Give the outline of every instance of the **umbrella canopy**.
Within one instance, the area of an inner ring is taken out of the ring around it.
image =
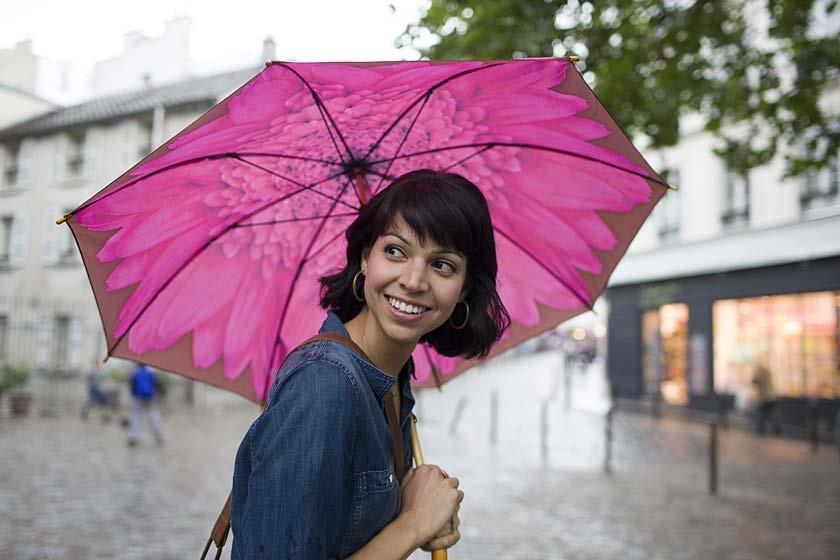
[[[268,63],[260,73],[66,217],[83,256],[103,322],[110,355],[140,361],[262,400],[276,369],[288,351],[317,331],[325,312],[318,306],[319,278],[344,266],[346,245],[343,234],[361,206],[399,174],[426,167],[458,173],[478,185],[487,199],[494,224],[499,266],[498,289],[513,321],[505,338],[494,348],[497,353],[590,308],[621,256],[666,187],[616,124],[567,58],[503,61],[356,63]],[[476,362],[443,357],[424,344],[414,352],[418,385],[439,385]]]

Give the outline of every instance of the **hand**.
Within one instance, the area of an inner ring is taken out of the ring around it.
[[[416,533],[417,545],[423,545],[437,538],[439,534],[451,536],[458,529],[449,530],[449,525],[457,513],[464,495],[458,488],[459,482],[457,478],[444,478],[440,468],[434,465],[423,465],[408,471],[402,482],[402,508],[401,515],[406,515],[411,521],[412,528]]]
[[[446,524],[442,530],[430,541],[422,546],[421,549],[427,552],[435,550],[447,549],[452,547],[459,541],[461,536],[459,531],[460,519],[457,511],[451,522]]]

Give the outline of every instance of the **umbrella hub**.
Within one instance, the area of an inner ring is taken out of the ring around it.
[[[363,205],[368,203],[368,187],[365,176],[369,169],[369,163],[363,160],[356,160],[344,164],[345,171],[355,182],[360,201]]]

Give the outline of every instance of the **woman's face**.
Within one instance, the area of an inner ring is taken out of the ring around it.
[[[362,270],[365,275],[364,291],[367,308],[386,337],[400,344],[416,343],[423,335],[436,329],[449,319],[455,307],[461,299],[466,277],[466,257],[433,244],[421,245],[414,231],[398,215],[393,224],[375,242],[372,248],[363,254]]]

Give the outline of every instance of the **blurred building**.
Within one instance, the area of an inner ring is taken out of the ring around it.
[[[0,130],[0,325],[0,362],[24,363],[46,371],[78,371],[105,354],[101,325],[87,277],[69,227],[56,225],[55,220],[93,195],[252,77],[261,69],[256,67],[95,98],[80,104],[54,109]]]
[[[625,397],[661,399],[667,403],[714,410],[722,404],[747,411],[756,403],[754,372],[760,364],[768,368],[786,423],[804,424],[809,406],[817,403],[824,409],[826,420],[833,419],[840,392],[840,195],[838,188],[838,156],[831,157],[828,166],[796,178],[785,178],[782,157],[743,176],[730,171],[713,152],[714,139],[697,125],[687,130],[678,146],[649,157],[654,168],[666,170],[668,180],[680,189],[668,192],[638,235],[612,277],[607,295],[609,302],[608,372],[615,391]],[[836,86],[826,96],[836,115],[840,88]]]

